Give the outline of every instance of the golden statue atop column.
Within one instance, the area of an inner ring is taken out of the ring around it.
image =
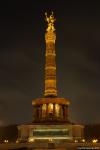
[[[46,20],[48,23],[47,31],[51,31],[54,32],[55,30],[54,23],[56,19],[54,18],[53,11],[52,13],[48,18],[47,13],[45,13],[46,19]]]

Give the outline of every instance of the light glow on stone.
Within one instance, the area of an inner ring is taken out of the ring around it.
[[[31,142],[29,143],[34,142],[34,138],[32,137],[31,136],[28,140],[28,142]]]

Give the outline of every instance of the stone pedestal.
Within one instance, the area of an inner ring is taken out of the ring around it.
[[[42,124],[38,124],[34,123],[25,125],[19,125],[18,128],[19,135],[18,140],[20,142],[29,142],[33,143],[35,141],[53,142],[57,143],[55,142],[74,141],[76,139],[80,140],[81,139],[82,139],[84,135],[83,134],[84,127],[81,125],[75,125],[63,123],[64,124],[57,124],[56,122],[52,124],[48,123]]]

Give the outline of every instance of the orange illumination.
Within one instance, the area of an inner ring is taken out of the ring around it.
[[[48,107],[48,111],[49,113],[53,113],[53,104],[51,103],[49,103]]]
[[[45,117],[46,116],[46,112],[47,106],[48,105],[44,104],[42,106],[42,117]]]
[[[55,104],[55,111],[57,118],[59,116],[60,110],[60,105],[59,104]]]

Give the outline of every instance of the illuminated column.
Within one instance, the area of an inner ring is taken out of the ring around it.
[[[47,113],[47,106],[48,105],[44,104],[42,106],[42,118],[45,118]]]
[[[54,117],[56,113],[55,108],[55,102],[53,105],[53,111]]]
[[[46,46],[46,51],[45,58],[46,56],[45,69],[45,89],[44,96],[46,97],[53,96],[51,97],[56,97],[57,95],[56,80],[56,68],[55,55],[56,57],[55,50],[55,43],[56,37],[54,25],[55,20],[53,14],[53,13],[49,16],[51,17],[47,17],[47,13],[46,16],[46,21],[48,22],[48,26],[46,30],[45,36]]]
[[[48,118],[48,104],[46,104],[46,118]]]

